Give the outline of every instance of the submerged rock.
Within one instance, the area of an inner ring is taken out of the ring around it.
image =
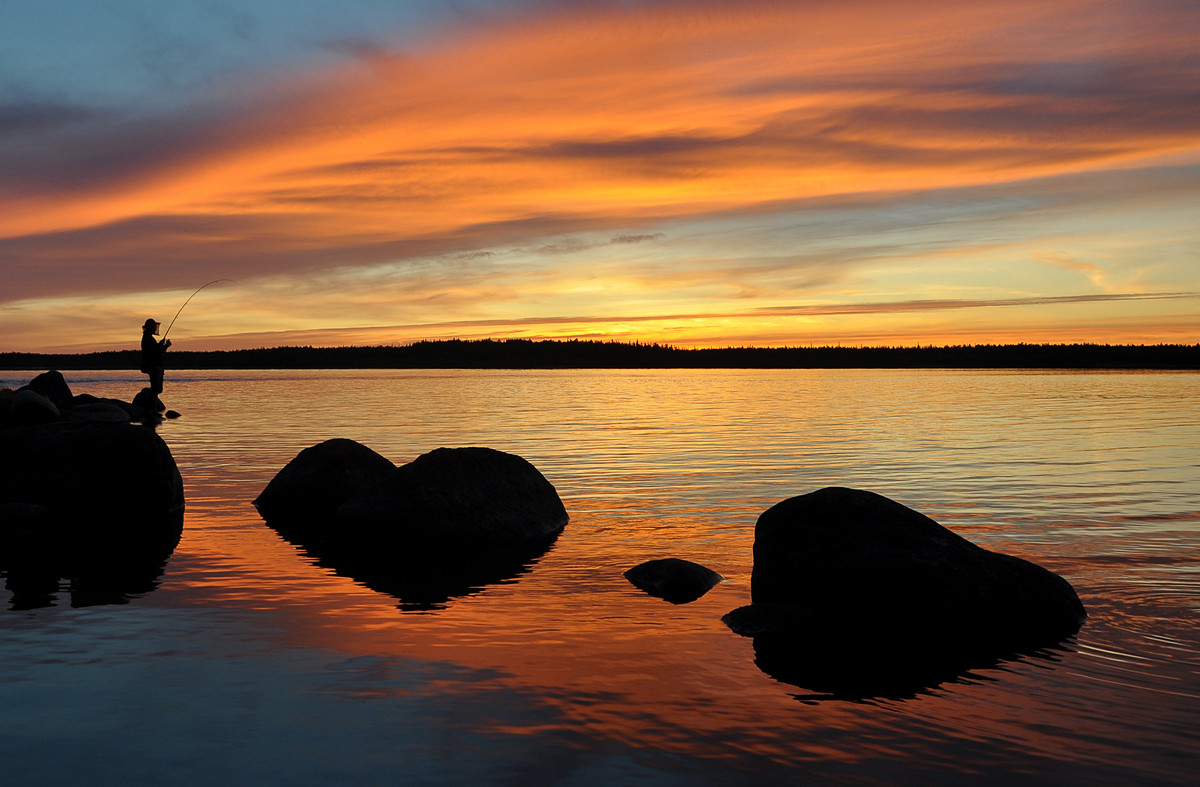
[[[399,468],[369,448],[350,440],[331,440],[304,450],[281,470],[254,502],[266,522],[328,567],[400,599],[403,609],[434,609],[452,597],[474,592],[484,585],[505,581],[522,573],[551,546],[569,519],[555,489],[535,467],[520,457],[487,448],[439,448]]]
[[[636,587],[651,595],[658,597],[675,604],[689,603],[701,597],[717,584],[724,579],[720,574],[700,564],[677,558],[667,558],[647,561],[624,572],[623,576]]]
[[[829,488],[783,501],[762,514],[756,524],[751,605],[730,612],[723,620],[737,633],[754,637],[758,663],[764,670],[787,682],[840,695],[908,693],[1002,658],[1055,645],[1078,631],[1087,614],[1069,582],[1030,561],[980,548],[912,509],[874,493],[842,488]]]

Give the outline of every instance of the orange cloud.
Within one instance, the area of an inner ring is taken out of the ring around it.
[[[135,281],[153,288],[181,288],[216,276],[270,277],[490,251],[577,232],[653,235],[659,223],[709,215],[760,212],[810,198],[976,186],[1200,156],[1200,76],[1189,9],[1161,6],[1152,14],[1102,0],[1050,4],[1020,1],[1001,3],[935,3],[916,8],[888,3],[663,3],[629,9],[614,5],[568,7],[442,35],[416,51],[370,53],[351,67],[231,87],[170,116],[64,118],[0,152],[0,167],[13,174],[0,189],[0,254],[5,255],[8,300],[100,291],[126,293]]]

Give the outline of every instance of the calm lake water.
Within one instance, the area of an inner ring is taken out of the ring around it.
[[[64,581],[53,605],[27,609],[0,590],[0,780],[5,784],[475,784],[1016,783],[1194,783],[1200,762],[1200,375],[1193,373],[1058,373],[1010,371],[910,371],[574,370],[566,371],[169,372],[164,401],[184,416],[159,427],[182,471],[188,499],[184,533],[154,588],[118,604],[75,606]],[[986,668],[910,696],[847,702],[776,681],[755,666],[752,642],[730,632],[719,618],[749,600],[753,528],[758,514],[780,500],[833,484],[872,490],[914,507],[983,547],[1031,559],[1069,579],[1091,615],[1078,635],[1055,650]],[[331,437],[354,438],[400,464],[439,446],[487,446],[524,456],[555,485],[572,518],[555,545],[523,573],[421,610],[326,568],[265,526],[250,502],[299,450]],[[684,557],[716,569],[727,580],[692,604],[674,606],[633,589],[621,573],[646,559]],[[67,372],[73,390],[130,399],[144,379],[134,372]],[[31,375],[0,371],[0,386],[22,385]]]

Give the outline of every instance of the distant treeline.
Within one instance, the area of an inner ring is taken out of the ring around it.
[[[655,343],[507,339],[422,341],[402,346],[338,347],[285,347],[201,352],[174,350],[167,353],[169,367],[179,369],[350,369],[435,368],[510,369],[535,368],[1003,368],[1086,369],[1200,369],[1200,345],[1164,345],[1034,344],[907,347],[814,347],[686,349]],[[0,353],[0,368],[14,370],[58,370],[138,369],[140,363],[137,349],[79,354]]]

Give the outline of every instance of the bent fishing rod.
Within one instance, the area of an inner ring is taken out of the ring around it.
[[[169,332],[179,315],[192,299],[202,290],[214,284],[225,282],[237,283],[233,280],[224,278],[211,281],[196,289],[185,301],[173,318],[162,336],[164,342]]]

